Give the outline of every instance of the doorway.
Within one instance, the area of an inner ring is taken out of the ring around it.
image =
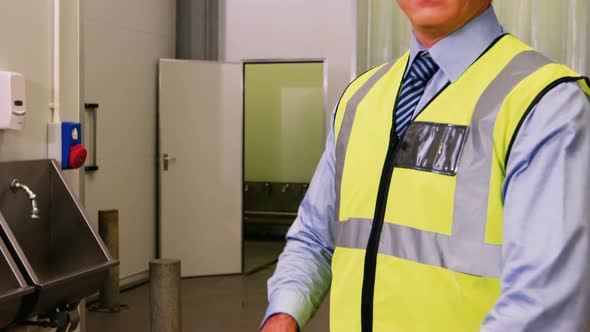
[[[287,232],[297,215],[297,210],[306,192],[323,150],[325,136],[324,129],[325,95],[325,65],[322,59],[308,61],[247,61],[243,64],[244,86],[244,141],[243,224],[243,270],[246,274],[258,271],[276,263],[285,245],[285,237]]]
[[[273,264],[284,247],[286,232],[296,217],[298,207],[304,195],[323,150],[324,139],[325,65],[323,61],[263,62],[248,62],[237,64],[203,61],[163,60],[159,67],[159,219],[157,232],[161,257],[178,257],[183,263],[182,276],[188,277],[240,273],[253,273]]]

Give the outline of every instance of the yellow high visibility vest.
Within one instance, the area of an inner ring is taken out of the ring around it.
[[[409,61],[408,53],[396,62],[383,65],[364,74],[350,84],[340,100],[335,119],[336,154],[336,209],[338,217],[335,238],[336,247],[332,262],[331,312],[330,325],[333,332],[359,331],[392,332],[477,331],[500,294],[503,205],[502,188],[511,147],[522,121],[544,95],[559,83],[574,81],[590,96],[590,82],[564,66],[554,63],[510,35],[500,38],[454,82],[446,87],[431,101],[411,124],[400,140],[395,134],[395,92],[399,93],[403,76]]]

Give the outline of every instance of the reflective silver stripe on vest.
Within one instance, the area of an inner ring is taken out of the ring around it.
[[[463,153],[458,167],[453,220],[453,231],[452,236],[420,230],[405,226],[385,222],[383,228],[379,249],[379,253],[478,276],[499,277],[501,272],[501,245],[485,244],[485,233],[487,218],[487,208],[493,153],[493,135],[496,118],[505,98],[524,79],[552,61],[534,51],[526,51],[517,55],[488,86],[478,101],[473,115]],[[345,155],[352,128],[352,122],[359,104],[368,91],[376,83],[367,84],[363,88],[368,87],[362,94],[360,89],[348,103],[338,139],[336,153],[336,200],[339,213],[342,175]],[[336,246],[350,248],[366,249],[372,222],[366,219],[351,219],[337,224]]]
[[[485,239],[485,235],[488,207],[489,188],[493,158],[494,140],[493,136],[496,118],[505,99],[514,88],[524,79],[552,61],[535,51],[526,51],[517,55],[492,82],[478,100],[470,125],[470,130],[458,168],[453,215],[453,237],[483,243]]]
[[[501,253],[500,246],[462,240],[443,234],[420,230],[406,226],[389,223],[385,222],[383,226],[378,253],[433,266],[442,267],[457,272],[479,276],[499,278],[501,272],[498,268],[501,264]],[[367,219],[351,219],[345,222],[338,222],[336,228],[336,243],[338,247],[358,249],[364,250],[367,246],[373,220]],[[465,259],[471,257],[475,259]]]
[[[335,155],[336,153],[335,187],[336,193],[335,210],[337,215],[339,215],[340,207],[340,195],[343,171],[348,144],[353,124],[358,106],[368,93],[382,77],[386,75],[396,62],[390,62],[383,66],[374,73],[354,94],[350,99],[346,107],[340,130],[337,138]]]

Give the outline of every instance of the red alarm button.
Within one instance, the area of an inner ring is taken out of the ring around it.
[[[72,169],[76,169],[81,167],[84,163],[86,159],[87,155],[87,151],[83,145],[81,143],[70,148],[69,161],[68,168]]]

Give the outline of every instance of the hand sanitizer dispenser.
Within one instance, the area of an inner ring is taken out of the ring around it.
[[[25,96],[25,80],[23,75],[11,72],[0,71],[0,129],[6,129],[21,130],[24,124],[26,111]]]

